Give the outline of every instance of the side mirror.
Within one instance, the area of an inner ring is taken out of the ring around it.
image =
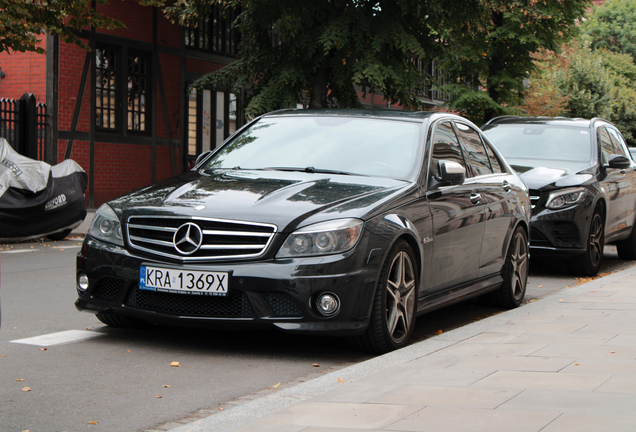
[[[453,185],[460,185],[464,183],[466,172],[463,166],[456,162],[445,160],[439,160],[439,168],[440,178],[441,182],[447,182]]]
[[[630,159],[624,156],[620,155],[613,154],[609,156],[608,160],[609,166],[610,168],[623,169],[629,168],[631,164]]]
[[[210,150],[208,150],[202,153],[196,158],[195,165],[196,166],[209,155],[213,152]]]

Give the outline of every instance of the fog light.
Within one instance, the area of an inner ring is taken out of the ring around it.
[[[84,274],[79,274],[78,279],[77,285],[79,290],[83,292],[87,290],[89,286],[89,281],[88,277]]]
[[[332,316],[338,313],[340,308],[340,300],[335,294],[331,293],[322,293],[318,298],[316,302],[316,306],[319,313],[325,316]]]

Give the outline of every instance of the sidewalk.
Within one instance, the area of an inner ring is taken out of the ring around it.
[[[169,432],[298,432],[410,431],[445,432],[476,432],[635,431],[636,425],[636,268],[629,269],[568,289],[522,306],[409,346],[405,348],[329,374],[174,429]]]

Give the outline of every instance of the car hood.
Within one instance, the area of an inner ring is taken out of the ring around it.
[[[326,220],[347,217],[363,218],[374,215],[374,210],[398,199],[405,189],[415,188],[411,182],[386,178],[292,172],[245,170],[208,172],[189,172],[113,200],[108,204],[122,217],[137,214],[183,215],[276,224],[280,231],[289,231],[308,224]]]
[[[589,168],[578,172],[573,173],[566,169],[560,169],[548,167],[538,167],[534,168],[512,165],[513,169],[517,170],[524,181],[529,188],[534,190],[551,189],[566,187],[578,186],[590,181],[593,177]]]

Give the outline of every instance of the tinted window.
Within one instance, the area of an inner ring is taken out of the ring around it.
[[[483,175],[492,173],[488,156],[485,149],[480,136],[479,133],[472,128],[466,125],[460,123],[456,123],[458,134],[464,144],[464,148],[466,151],[466,162],[470,165],[475,176]]]
[[[419,167],[420,133],[421,125],[415,122],[336,116],[272,116],[261,119],[243,131],[218,151],[203,168],[208,169],[272,169],[281,168],[327,170],[341,171],[356,174],[407,179]]]
[[[513,158],[529,159],[528,166],[551,166],[544,161],[557,161],[582,162],[588,163],[591,159],[592,155],[589,129],[580,127],[538,124],[500,124],[485,129],[484,133],[506,159]]]
[[[431,171],[435,177],[439,177],[439,161],[444,160],[456,162],[465,167],[464,160],[459,142],[454,132],[450,123],[446,122],[437,126],[433,141],[433,149],[431,165]]]
[[[615,153],[616,154],[624,156],[630,158],[625,148],[625,144],[623,139],[619,132],[612,128],[608,127],[607,130],[608,131],[614,147]]]
[[[601,154],[603,166],[604,165],[608,164],[608,159],[611,154],[615,154],[615,151],[609,135],[604,127],[600,127],[597,132],[599,141],[601,148]]]
[[[501,164],[497,156],[494,152],[490,146],[490,144],[486,142],[484,142],[485,147],[491,164],[492,169],[494,173],[502,173],[504,172],[501,167]]]

